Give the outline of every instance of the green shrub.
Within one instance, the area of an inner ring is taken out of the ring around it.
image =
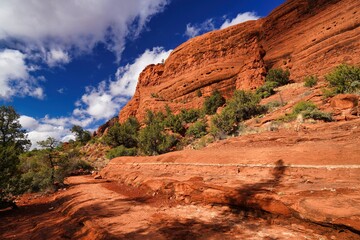
[[[121,125],[117,122],[110,128],[104,138],[105,143],[111,146],[116,147],[122,145],[123,145],[128,148],[132,148],[137,146],[137,137],[140,126],[140,125],[136,118],[132,117],[128,119],[122,124]]]
[[[221,94],[218,90],[214,90],[216,91],[212,92],[211,96],[205,98],[204,104],[203,107],[205,113],[209,115],[211,115],[215,114],[217,110],[220,106],[224,105],[225,101],[225,100]]]
[[[256,92],[258,96],[262,98],[266,98],[276,93],[274,89],[279,85],[275,82],[271,82],[271,81],[269,82],[265,82],[263,85],[256,89]]]
[[[322,90],[322,94],[324,99],[330,98],[336,95],[336,93],[334,89],[324,88]]]
[[[160,123],[156,122],[153,123],[140,130],[139,135],[139,148],[144,154],[149,155],[156,155],[168,152],[171,148],[175,146],[177,141],[175,137],[172,135],[167,134],[163,133],[163,127]]]
[[[197,97],[202,97],[202,93],[200,89],[199,88],[196,92]]]
[[[197,109],[182,109],[179,115],[180,119],[186,123],[191,123],[196,122],[199,117],[201,117],[201,111]]]
[[[212,120],[213,125],[220,131],[226,134],[230,134],[237,130],[239,125],[237,124],[243,121],[249,119],[254,116],[262,113],[267,109],[259,104],[260,100],[258,95],[248,92],[241,90],[236,90],[232,98],[228,100],[226,106],[220,114],[214,116]]]
[[[119,146],[110,150],[106,153],[106,157],[109,159],[111,159],[122,156],[136,156],[137,154],[137,149],[135,148],[126,148],[126,147],[122,145],[120,146]]]
[[[232,109],[228,108],[224,108],[222,112],[219,114],[214,115],[212,119],[212,124],[211,133],[214,135],[220,134],[224,134],[228,135],[234,132],[236,129],[237,124],[236,119],[235,113]]]
[[[315,104],[309,101],[301,101],[295,105],[291,113],[284,116],[279,119],[279,120],[289,122],[287,121],[292,121],[296,119],[296,117],[300,114],[302,114],[303,118],[306,119],[322,120],[326,122],[329,122],[333,120],[331,114],[320,111]]]
[[[294,106],[292,113],[297,115],[298,114],[304,111],[306,111],[310,112],[317,109],[317,107],[313,102],[307,101],[302,101],[298,103]]]
[[[277,108],[281,106],[283,106],[283,104],[279,101],[271,101],[273,102],[269,102],[264,106],[267,110],[271,110]]]
[[[201,138],[201,137],[206,135],[207,134],[206,127],[207,129],[207,124],[203,121],[198,121],[191,125],[186,132],[186,136],[191,136],[195,138]]]
[[[170,128],[174,133],[178,133],[182,135],[184,135],[184,134],[186,130],[184,126],[180,116],[179,115],[175,115],[171,114],[172,115],[168,115],[164,121],[165,126]]]
[[[236,92],[235,90],[233,97],[227,102],[227,106],[224,108],[228,108],[235,112],[236,121],[239,122],[249,119],[254,116],[263,113],[265,109],[263,106],[259,105],[260,99],[257,95],[250,92],[248,92],[241,90],[237,90]]]
[[[316,85],[317,85],[318,79],[316,76],[310,75],[312,76],[309,76],[305,77],[304,82],[304,86],[310,88]]]
[[[353,93],[360,89],[360,67],[348,65],[346,64],[342,64],[338,66],[337,66],[333,71],[325,76],[325,79],[329,82],[330,86],[330,87],[334,88],[334,92],[338,94],[339,93]]]
[[[256,90],[257,95],[262,98],[266,98],[274,94],[275,94],[275,88],[278,87],[285,85],[289,83],[289,79],[290,73],[288,70],[285,71],[281,69],[270,69],[265,79],[265,84],[260,87]]]
[[[281,69],[270,69],[266,76],[265,81],[268,82],[273,82],[277,83],[277,86],[281,86],[285,85],[289,83],[289,78],[290,74],[289,70],[285,70],[285,71]]]
[[[323,112],[316,109],[316,110],[311,111],[307,111],[303,112],[303,115],[305,119],[309,119],[320,120],[327,122],[329,122],[333,121],[332,115],[329,113]]]

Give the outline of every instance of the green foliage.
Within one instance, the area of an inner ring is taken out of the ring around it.
[[[268,82],[273,82],[277,83],[277,86],[281,86],[285,85],[289,83],[289,78],[290,74],[289,70],[285,70],[285,71],[281,69],[270,69],[266,76],[265,81]]]
[[[310,88],[316,85],[317,85],[318,79],[316,76],[310,75],[312,76],[309,76],[305,77],[304,82],[304,86]]]
[[[220,114],[216,114],[212,119],[212,127],[211,131],[213,135],[217,135],[219,133],[228,135],[234,132],[236,129],[237,124],[234,110],[229,108],[225,108]]]
[[[303,112],[303,115],[305,119],[309,119],[320,120],[327,122],[329,122],[333,121],[332,115],[329,113],[323,112],[317,109],[311,111],[307,111]]]
[[[137,154],[137,149],[135,148],[126,148],[126,147],[122,145],[108,151],[106,155],[107,158],[110,159],[111,159],[122,156],[136,156]]]
[[[157,112],[155,113],[150,110],[147,110],[146,113],[146,115],[144,123],[147,125],[149,125],[155,123],[164,124],[164,121],[166,117],[162,112]]]
[[[178,133],[182,135],[184,134],[186,130],[183,124],[183,122],[180,116],[181,115],[177,115],[169,114],[165,120],[164,119],[165,126],[170,128],[174,133]]]
[[[235,91],[233,96],[228,102],[226,107],[224,108],[228,108],[234,111],[235,115],[236,121],[239,122],[249,119],[252,117],[261,113],[265,110],[263,106],[259,105],[260,99],[257,95],[250,92],[248,92],[241,90],[237,90],[239,91]]]
[[[202,94],[201,89],[198,89],[196,92],[197,97],[202,97]]]
[[[274,94],[275,94],[275,88],[278,87],[285,85],[289,83],[289,79],[290,73],[288,70],[285,71],[281,69],[270,69],[265,79],[265,84],[260,87],[256,90],[257,95],[262,98],[266,98]]]
[[[186,136],[191,136],[195,138],[201,138],[201,137],[206,135],[207,133],[206,129],[207,127],[207,123],[201,120],[196,122],[188,128],[186,132]]]
[[[348,65],[346,64],[340,64],[342,65],[337,66],[333,71],[325,76],[325,78],[333,89],[336,94],[341,93],[353,93],[360,89],[360,67]]]
[[[336,93],[334,89],[324,88],[323,87],[322,92],[323,98],[326,99],[332,97],[336,95]]]
[[[331,114],[320,111],[314,103],[309,101],[301,101],[295,105],[291,113],[284,116],[279,119],[279,120],[289,122],[287,121],[292,121],[296,119],[296,117],[300,114],[302,115],[304,119],[307,119],[322,120],[326,122],[329,122],[333,120]]]
[[[30,147],[30,142],[26,138],[25,131],[21,129],[21,126],[19,122],[19,116],[14,109],[10,106],[1,106],[0,109],[0,204],[7,202],[12,202],[12,196],[21,192],[19,182],[20,176],[20,172],[18,169],[19,159],[19,155]]]
[[[117,147],[118,146],[123,145],[127,148],[130,148],[137,147],[138,142],[137,141],[138,133],[140,126],[140,125],[136,118],[132,117],[130,117],[122,124],[120,125],[117,121],[108,131],[108,132],[104,138],[105,143],[113,147]]]
[[[266,109],[269,110],[275,109],[281,106],[283,106],[283,104],[279,101],[271,101],[273,102],[268,102],[265,106]]]
[[[300,113],[305,111],[310,112],[316,109],[317,109],[317,107],[313,102],[307,101],[302,101],[298,103],[294,106],[292,113],[296,115]]]
[[[209,115],[214,115],[219,107],[224,105],[225,101],[221,94],[218,90],[214,90],[216,91],[212,92],[211,96],[205,98],[204,104],[203,107],[205,113]]]
[[[73,125],[72,129],[71,127],[71,132],[75,134],[76,138],[76,141],[81,142],[83,144],[87,143],[91,138],[91,133],[88,131],[84,130],[81,126],[75,125]]]
[[[57,187],[63,185],[64,178],[71,175],[87,173],[94,168],[88,163],[80,159],[80,152],[76,149],[70,149],[65,151],[64,149],[57,149],[51,150],[52,144],[51,142],[50,148],[39,150],[33,150],[22,155],[21,158],[20,168],[23,173],[21,177],[22,188],[25,191],[33,192],[49,190],[56,190]],[[49,138],[43,142],[50,143]],[[51,158],[52,163],[51,164],[49,158]]]
[[[213,133],[217,131],[226,134],[230,134],[234,132],[238,129],[239,123],[261,113],[265,111],[265,107],[259,105],[260,99],[257,95],[250,92],[242,91],[244,90],[234,91],[234,94],[232,98],[228,100],[226,106],[220,114],[213,116],[212,122],[215,128],[213,128]]]
[[[179,115],[180,119],[186,123],[193,123],[197,121],[197,119],[201,117],[201,111],[197,109],[182,109]]]
[[[149,155],[156,155],[168,152],[176,143],[176,138],[172,135],[167,134],[163,133],[163,127],[161,123],[155,121],[154,123],[148,125],[144,128],[140,130],[139,135],[139,148],[144,154]]]
[[[256,89],[256,93],[262,98],[266,98],[274,94],[275,94],[275,88],[279,85],[275,82],[265,82],[264,85],[263,85]]]

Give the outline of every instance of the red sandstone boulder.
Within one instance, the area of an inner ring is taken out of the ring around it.
[[[344,110],[347,109],[352,109],[357,106],[358,106],[358,96],[353,94],[341,94],[337,95],[331,99],[331,107],[338,109]]]

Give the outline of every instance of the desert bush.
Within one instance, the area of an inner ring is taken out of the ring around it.
[[[136,118],[133,117],[129,117],[124,123],[120,125],[118,122],[113,125],[108,131],[104,138],[105,143],[109,145],[109,146],[116,147],[122,145],[123,145],[127,148],[132,148],[137,146],[137,138],[140,125]]]
[[[312,75],[310,76],[305,77],[304,82],[304,86],[310,88],[316,85],[317,85],[318,79],[316,76]]]
[[[314,103],[309,101],[301,101],[294,106],[292,112],[289,114],[287,114],[279,119],[279,120],[288,122],[289,121],[295,120],[300,113],[303,117],[305,119],[324,120],[322,121],[328,122],[332,121],[332,117],[330,113],[327,113],[320,111]]]
[[[205,98],[204,104],[203,107],[205,113],[209,115],[212,115],[216,113],[217,109],[225,104],[225,100],[221,94],[218,90],[216,90],[212,92],[211,96]]]
[[[135,148],[126,148],[125,146],[121,145],[117,147],[110,150],[106,153],[106,157],[109,159],[111,159],[122,156],[136,156],[137,154],[137,149]]]
[[[138,139],[139,141],[139,148],[141,152],[147,155],[156,155],[168,152],[171,148],[175,146],[177,141],[175,137],[174,136],[169,134],[163,133],[163,127],[160,123],[156,122],[153,123],[148,125],[144,128],[140,130]]]
[[[179,115],[175,115],[171,114],[173,115],[168,115],[164,121],[165,126],[170,128],[174,133],[178,133],[182,135],[184,135],[186,130],[184,126],[180,116]]]
[[[239,127],[239,123],[261,113],[265,112],[266,108],[263,106],[259,105],[260,99],[258,95],[248,92],[241,90],[236,90],[232,98],[228,100],[226,105],[221,113],[216,115],[212,119],[212,124],[216,127],[212,129],[213,134],[217,130],[225,134],[230,134],[236,131]]]
[[[91,133],[89,131],[85,130],[80,126],[76,125],[73,125],[72,129],[71,127],[71,132],[75,134],[76,138],[76,141],[80,142],[81,144],[85,144],[91,140]]]
[[[188,128],[186,132],[186,136],[190,136],[196,138],[201,138],[201,137],[206,135],[207,133],[206,129],[207,127],[207,123],[202,120],[196,122]]]
[[[266,98],[274,94],[275,94],[275,88],[281,86],[285,85],[289,83],[289,79],[290,73],[288,70],[285,71],[281,69],[270,69],[267,75],[266,76],[264,85],[263,85],[256,90],[257,95],[262,98]]]
[[[235,90],[233,97],[227,102],[227,106],[225,108],[231,109],[235,114],[236,120],[238,122],[240,122],[249,119],[254,116],[263,113],[265,109],[266,108],[260,105],[259,106],[260,99],[257,95],[250,92],[248,92],[241,90],[237,90],[236,92]]]
[[[219,114],[217,114],[213,116],[212,121],[211,133],[215,136],[215,135],[222,134],[228,135],[234,132],[236,128],[237,125],[235,113],[232,109],[228,108],[226,108]]]
[[[202,115],[201,110],[197,109],[182,109],[179,115],[180,119],[186,123],[193,123],[197,121],[198,119],[198,118],[202,117]]]
[[[311,111],[307,111],[303,112],[303,115],[305,119],[309,119],[320,120],[327,122],[329,122],[333,121],[332,115],[329,113],[323,112],[317,109]]]
[[[360,67],[356,66],[353,66],[345,64],[340,64],[342,65],[337,66],[334,70],[325,76],[325,78],[329,83],[330,87],[333,88],[333,89],[336,94],[341,93],[353,93],[360,89]]]
[[[271,101],[273,102],[269,102],[264,106],[267,110],[271,110],[282,106],[284,105],[279,101]]]
[[[298,114],[305,111],[310,112],[317,109],[317,107],[313,102],[309,101],[302,101],[298,103],[293,107],[293,109],[292,113],[297,115]]]
[[[257,92],[258,96],[262,98],[266,98],[274,94],[275,94],[275,88],[278,86],[276,82],[265,82],[263,85],[256,89],[256,94]]]
[[[289,83],[289,78],[290,74],[289,70],[285,70],[285,71],[281,69],[270,69],[266,76],[265,81],[268,82],[273,82],[277,83],[277,86],[281,86],[285,85]]]

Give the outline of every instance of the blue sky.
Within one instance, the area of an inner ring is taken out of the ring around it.
[[[223,28],[241,22],[266,16],[276,7],[280,5],[284,0],[265,1],[261,0],[248,1],[244,0],[124,0],[81,1],[77,0],[61,1],[53,0],[1,0],[0,5],[0,104],[12,105],[21,116],[20,122],[29,133],[28,136],[36,148],[36,142],[50,136],[62,141],[74,138],[69,129],[74,123],[92,131],[100,125],[116,115],[131,97],[135,89],[139,73],[148,64],[160,62],[167,57],[173,49],[190,38],[214,30]]]

